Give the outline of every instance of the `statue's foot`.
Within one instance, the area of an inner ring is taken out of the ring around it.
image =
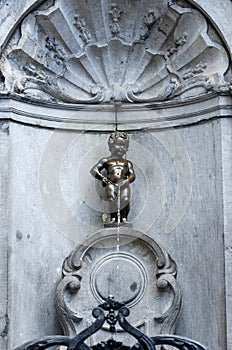
[[[123,223],[127,223],[127,221],[128,223],[127,218],[122,218],[122,221]]]
[[[110,223],[115,223],[116,221],[115,217],[114,219],[113,217]]]

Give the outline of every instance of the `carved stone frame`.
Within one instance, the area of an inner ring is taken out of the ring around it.
[[[140,267],[133,265],[132,259],[139,260],[145,270],[149,280],[150,289],[133,303],[129,304],[131,308],[132,314],[139,314],[140,325],[132,316],[131,323],[137,327],[144,327],[143,329],[148,335],[167,333],[172,334],[175,328],[176,322],[181,310],[182,299],[180,289],[176,280],[177,269],[175,263],[165,249],[157,242],[146,234],[134,229],[126,228],[120,228],[119,233],[117,228],[111,228],[102,230],[90,236],[82,245],[75,248],[69,256],[64,260],[63,267],[63,277],[57,288],[56,301],[56,306],[60,321],[66,335],[73,336],[83,329],[82,320],[86,318],[93,304],[106,299],[106,293],[102,300],[96,299],[96,294],[87,287],[87,283],[91,280],[94,268],[99,265],[100,266],[101,274],[108,273],[109,261],[113,264],[113,259],[120,261],[122,267],[132,265],[132,270],[134,269],[135,275],[140,273]],[[157,311],[156,297],[159,304],[162,304],[162,299],[166,299],[161,310]],[[126,282],[122,275],[123,287],[127,288]],[[154,276],[149,275],[150,271],[156,271]],[[156,294],[155,298],[151,295],[152,291]],[[107,260],[107,264],[103,266],[105,258]],[[153,315],[153,320],[150,319],[151,311]],[[131,274],[127,274],[128,281]]]

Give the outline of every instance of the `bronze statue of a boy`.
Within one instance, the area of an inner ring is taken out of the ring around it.
[[[118,132],[110,134],[108,141],[109,149],[112,155],[102,158],[91,170],[91,175],[102,182],[102,185],[105,189],[107,200],[111,203],[110,214],[111,223],[118,222],[126,223],[130,208],[130,183],[135,180],[135,175],[132,162],[124,158],[129,146],[129,140],[126,133]]]

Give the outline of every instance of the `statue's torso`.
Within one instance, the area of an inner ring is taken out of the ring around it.
[[[105,168],[107,172],[107,174],[110,180],[115,183],[119,180],[122,179],[126,179],[128,176],[128,160],[124,159],[108,159],[105,164]]]

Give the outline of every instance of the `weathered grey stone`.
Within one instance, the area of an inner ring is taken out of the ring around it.
[[[119,129],[129,131],[149,129],[163,129],[178,126],[187,125],[191,125],[202,121],[214,119],[218,117],[226,117],[232,115],[231,97],[228,91],[222,96],[218,96],[215,91],[206,96],[202,96],[190,101],[185,101],[181,103],[156,104],[152,105],[146,104],[140,104],[139,106],[122,104],[117,106],[117,119],[115,112],[115,106],[105,104],[100,106],[87,106],[81,105],[81,107],[76,109],[69,107],[62,109],[48,107],[37,104],[31,104],[20,101],[14,101],[4,98],[0,99],[0,119],[10,118],[12,120],[36,126],[46,127],[59,129],[83,131],[110,132],[115,130],[117,125]]]
[[[132,185],[131,211],[129,217],[135,228],[146,232],[165,247],[177,263],[179,273],[178,278],[183,295],[184,307],[178,323],[177,333],[200,341],[215,350],[225,342],[225,317],[223,228],[222,216],[223,211],[222,202],[221,153],[220,122],[214,121],[193,126],[159,132],[135,133],[130,135],[130,148],[127,156],[134,163],[137,179]],[[61,276],[62,261],[76,246],[101,227],[101,205],[93,177],[88,173],[92,166],[100,157],[106,154],[108,134],[95,133],[91,134],[48,130],[15,124],[11,124],[11,175],[12,226],[10,236],[10,278],[9,283],[11,305],[10,320],[9,347],[11,348],[33,338],[61,332],[55,316],[54,302],[55,288]]]
[[[156,232],[156,238],[163,246],[168,247],[169,252],[177,264],[179,273],[178,278],[183,294],[183,311],[179,321],[176,333],[181,334],[200,341],[213,349],[226,348],[225,325],[225,306],[224,261],[222,187],[222,179],[220,166],[221,162],[221,144],[220,121],[210,122],[176,130],[182,139],[188,153],[191,169],[191,177],[185,178],[182,186],[180,177],[175,176],[176,171],[174,164],[179,160],[180,152],[174,155],[169,162],[157,151],[157,155],[163,164],[167,163],[164,171],[167,187],[167,196],[160,216],[153,228]],[[164,232],[174,204],[178,197],[178,187],[182,188],[181,192],[186,195],[190,186],[191,192],[185,211],[179,206],[183,216],[174,230],[168,233]]]
[[[0,165],[1,179],[0,208],[1,227],[0,246],[0,348],[6,350],[31,339],[62,332],[57,319],[54,304],[56,286],[60,280],[63,259],[78,245],[101,227],[101,217],[104,206],[97,195],[98,187],[88,173],[93,164],[106,152],[108,132],[118,128],[130,132],[131,144],[128,156],[135,165],[137,180],[133,185],[132,206],[129,218],[135,229],[143,231],[163,245],[177,263],[179,284],[183,292],[184,306],[177,328],[177,333],[200,341],[214,350],[232,347],[231,326],[232,305],[231,294],[231,178],[231,59],[232,41],[231,28],[232,4],[230,0],[213,0],[177,1],[169,1],[168,24],[173,23],[174,32],[180,32],[182,41],[163,41],[163,52],[151,51],[149,25],[155,27],[155,13],[145,13],[139,17],[138,31],[134,35],[118,38],[129,33],[132,17],[125,23],[125,1],[106,2],[104,22],[108,40],[99,39],[99,12],[95,11],[95,1],[86,2],[81,8],[82,1],[62,1],[62,10],[72,9],[73,20],[59,21],[55,17],[60,13],[58,8],[52,15],[51,7],[60,1],[45,1],[36,16],[49,35],[42,35],[32,14],[43,2],[38,0],[0,2],[0,41],[1,51],[0,94],[0,117],[3,121],[0,130],[1,161]],[[139,58],[143,49],[145,57],[152,55],[151,66],[140,65],[144,73],[141,85],[147,83],[152,75],[156,62],[162,63],[164,56],[171,65],[164,65],[165,85],[157,78],[152,89],[141,92],[124,84],[109,84],[106,77],[110,79],[115,75],[108,68],[116,67],[116,76],[124,77],[128,85],[135,83],[133,69],[118,69],[119,64],[112,65],[105,61],[107,72],[96,57],[103,57],[104,45],[114,52],[115,59],[126,57],[133,62],[139,60],[127,52],[129,47],[137,47]],[[99,105],[79,104],[83,95],[76,94],[77,80],[71,88],[66,82],[78,72],[78,76],[87,77],[88,98],[99,97]],[[64,80],[61,69],[65,64],[66,44],[76,46],[70,40],[68,26],[72,26],[74,36],[83,49],[83,58],[92,63],[83,73],[75,46],[68,52],[69,66]],[[177,63],[181,61],[179,53],[186,48],[180,86],[172,79]],[[167,4],[166,0],[148,1],[140,9],[150,9],[150,5],[159,5],[156,9],[160,15]],[[37,42],[47,49],[49,68],[40,60]],[[57,86],[51,88],[46,78],[53,69],[59,78]],[[95,67],[97,71],[97,90],[88,83]],[[196,33],[198,38],[196,48],[187,39]],[[57,23],[62,23],[62,35],[57,38]],[[129,14],[135,14],[139,0]],[[135,38],[149,46],[135,43]],[[45,18],[53,25],[46,27]],[[202,73],[205,79],[197,80]],[[161,32],[154,31],[158,38]],[[196,64],[190,64],[191,57]],[[203,48],[202,56],[198,49]],[[189,79],[190,84],[183,83]],[[45,69],[45,75],[40,72]]]
[[[104,303],[110,295],[124,303],[131,309],[130,323],[148,335],[155,334],[170,334],[174,331],[176,322],[181,310],[182,299],[181,294],[176,278],[176,264],[164,249],[153,239],[142,232],[129,227],[118,227],[101,230],[89,237],[66,258],[63,265],[63,277],[57,288],[56,303],[57,309],[65,334],[73,337],[85,328],[94,305]],[[117,339],[127,343],[130,339],[127,334],[120,332],[117,327]],[[96,334],[90,342],[98,343],[103,335]],[[105,327],[104,332],[110,332]]]
[[[0,123],[0,345],[1,349],[5,350],[6,348],[7,339],[9,322],[8,313],[8,287],[7,283],[8,279],[8,242],[9,220],[10,203],[9,200],[9,135],[8,131],[9,123],[4,121]]]
[[[218,29],[220,33],[225,40],[231,52],[232,49],[232,41],[230,27],[230,21],[232,8],[231,7],[231,0],[220,0],[216,1],[208,0],[190,0],[191,4],[202,10],[210,19],[215,25]],[[18,24],[20,19],[24,18],[30,10],[32,10],[41,4],[44,0],[28,0],[21,2],[15,0],[7,1],[3,0],[1,8],[1,25],[3,29],[0,34],[0,46],[4,47],[11,34]]]
[[[144,2],[138,1],[132,5],[122,1],[115,3],[96,3],[92,6],[84,1],[63,3],[59,0],[55,0],[54,4],[48,1],[25,18],[4,50],[1,59],[2,73],[5,79],[2,91],[17,99],[22,98],[28,101],[34,101],[61,106],[68,104],[93,104],[105,102],[125,102],[130,103],[161,102],[176,99],[181,101],[213,91],[220,91],[221,87],[230,84],[223,79],[229,65],[229,59],[227,53],[211,25],[199,11],[190,7],[189,2],[170,2],[164,0]]]
[[[226,308],[226,313],[227,335],[227,346],[228,350],[231,347],[232,343],[231,324],[232,326],[232,295],[231,291],[232,275],[232,240],[231,235],[232,219],[231,215],[232,211],[232,188],[231,184],[232,174],[232,126],[231,119],[226,119],[221,121],[221,126],[222,134],[221,132],[222,144],[222,165],[223,187],[223,197],[224,219],[224,224],[225,264],[225,274]]]

